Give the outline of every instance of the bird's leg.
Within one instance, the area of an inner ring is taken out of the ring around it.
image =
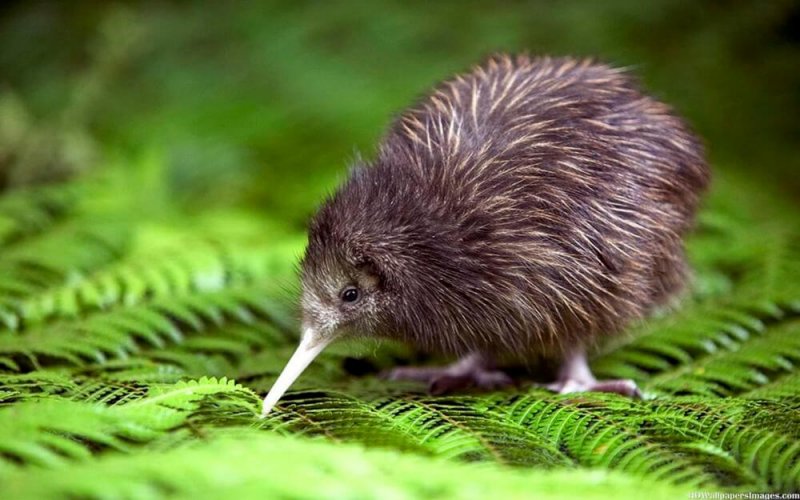
[[[492,390],[513,384],[513,380],[503,372],[496,369],[493,362],[488,356],[476,352],[468,355],[449,365],[438,367],[398,367],[391,370],[386,375],[391,380],[413,380],[427,383],[429,387],[429,393],[437,395],[472,388],[476,388],[484,390]]]
[[[559,370],[558,379],[545,387],[559,393],[566,393],[592,391],[599,392],[612,392],[627,396],[640,398],[642,395],[635,382],[629,379],[596,380],[589,367],[585,350],[577,349],[568,354],[563,360]]]

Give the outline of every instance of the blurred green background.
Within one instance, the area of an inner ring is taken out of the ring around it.
[[[733,171],[776,186],[788,195],[798,192],[800,81],[800,3],[788,0],[767,1],[619,0],[596,2],[568,1],[444,2],[359,1],[351,2],[3,2],[0,12],[0,184],[5,190],[16,185],[59,179],[83,169],[100,168],[112,158],[158,157],[166,191],[158,195],[195,211],[215,204],[256,206],[300,227],[322,195],[334,187],[357,151],[369,156],[390,119],[434,83],[496,51],[589,55],[633,69],[648,90],[676,107],[704,137],[717,175]]]

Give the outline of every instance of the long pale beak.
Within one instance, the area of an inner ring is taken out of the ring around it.
[[[261,416],[262,419],[268,414],[290,386],[316,357],[331,341],[330,339],[320,339],[312,328],[307,328],[304,333],[299,345],[267,395],[264,399]]]

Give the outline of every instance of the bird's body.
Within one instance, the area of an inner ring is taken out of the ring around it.
[[[343,186],[322,206],[309,227],[309,245],[302,266],[304,327],[325,342],[340,335],[385,336],[411,343],[420,349],[472,356],[480,370],[488,370],[486,360],[499,357],[521,360],[544,356],[564,361],[563,379],[586,368],[581,358],[586,347],[621,330],[679,292],[687,276],[682,239],[689,228],[709,175],[699,141],[667,106],[641,93],[625,72],[586,60],[498,56],[442,84],[397,119],[386,134],[371,165],[356,166]],[[394,375],[428,380],[463,378],[482,386],[463,361],[461,370],[400,370]],[[585,389],[601,388],[586,369]],[[355,288],[355,301],[342,294]]]

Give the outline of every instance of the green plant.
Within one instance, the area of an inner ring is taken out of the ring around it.
[[[214,475],[201,484],[193,476],[204,463],[236,471],[238,489],[315,497],[319,485],[264,471],[265,465],[281,470],[316,465],[334,490],[379,497],[383,488],[408,495],[467,494],[466,484],[482,484],[477,477],[502,483],[512,497],[568,480],[570,489],[597,482],[597,488],[620,488],[634,496],[643,483],[656,484],[665,495],[688,489],[714,488],[782,491],[800,489],[800,399],[797,395],[800,354],[800,251],[796,221],[771,199],[745,207],[728,204],[748,187],[736,178],[719,179],[689,246],[697,272],[693,294],[677,309],[651,321],[594,360],[594,369],[606,376],[633,377],[641,383],[648,398],[640,401],[604,394],[555,395],[533,388],[487,394],[430,397],[413,388],[347,372],[355,357],[383,368],[409,353],[396,346],[384,346],[361,355],[358,346],[340,346],[321,358],[267,420],[256,419],[259,401],[294,346],[296,334],[292,317],[293,265],[304,244],[302,235],[252,212],[222,212],[154,218],[146,212],[132,215],[138,197],[103,198],[122,177],[132,184],[130,169],[113,170],[63,185],[15,192],[0,199],[0,219],[4,221],[0,265],[0,490],[8,494],[134,496],[148,492],[192,494],[199,488],[225,488]],[[352,474],[374,475],[378,483],[361,482],[344,491]],[[364,464],[360,473],[343,465],[348,460]],[[409,476],[387,464],[397,459]],[[416,477],[430,469],[430,482]],[[355,443],[371,449],[360,453]]]

